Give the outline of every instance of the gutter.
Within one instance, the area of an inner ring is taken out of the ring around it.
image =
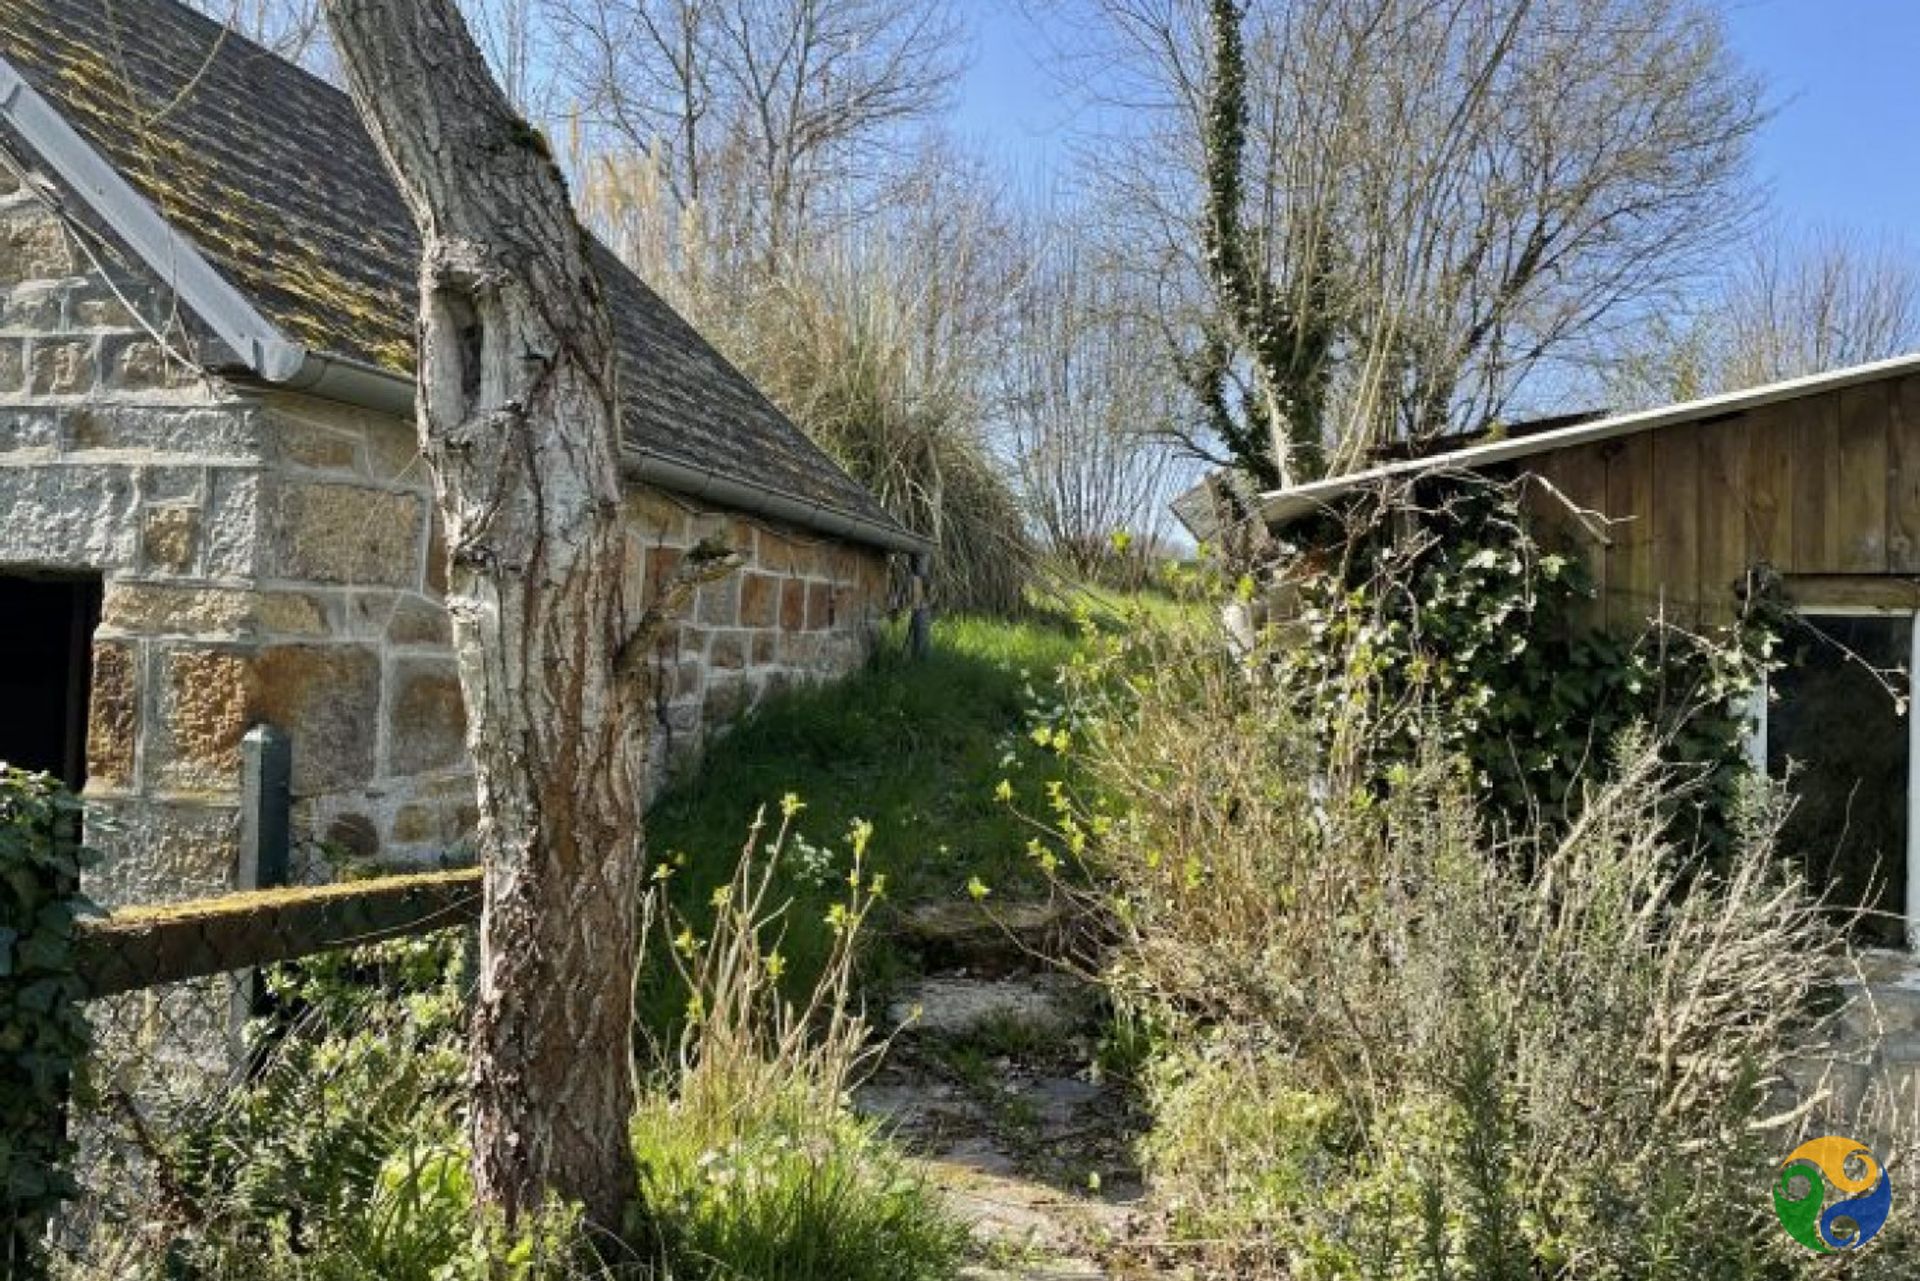
[[[696,500],[705,499],[721,507],[783,521],[888,550],[912,555],[931,553],[935,544],[890,521],[876,520],[775,488],[639,449],[622,446],[621,472],[628,479]],[[412,377],[360,361],[303,350],[303,360],[283,378],[264,380],[274,388],[351,404],[406,419],[414,414],[416,385]]]
[[[882,522],[783,491],[639,449],[624,448],[622,470],[630,479],[694,499],[708,499],[718,506],[777,519],[893,551],[913,555],[929,555],[935,548],[934,541],[910,532],[892,521]]]
[[[346,357],[325,355],[303,348],[299,364],[283,377],[262,379],[276,388],[346,403],[406,419],[414,417],[416,386],[414,377]]]

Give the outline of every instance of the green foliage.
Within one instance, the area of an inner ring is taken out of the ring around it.
[[[781,891],[795,900],[786,944],[790,990],[801,990],[816,978],[832,938],[823,917],[838,887],[819,855],[862,817],[887,835],[874,849],[874,869],[888,877],[894,902],[951,900],[975,874],[1003,888],[1031,877],[1023,852],[1031,831],[992,796],[1014,759],[1035,753],[1020,731],[1030,694],[1045,687],[1078,643],[1068,625],[953,616],[935,622],[931,654],[919,662],[903,656],[898,636],[889,636],[868,668],[832,685],[800,688],[771,699],[709,748],[700,765],[654,802],[648,816],[650,844],[657,857],[681,863],[672,883],[673,907],[704,933],[711,894],[733,876],[742,832],[758,810],[793,792],[807,800],[781,864]],[[670,1024],[680,999],[669,983],[653,982],[646,991],[643,1022],[659,1034]],[[893,963],[880,939],[865,958],[871,974]]]
[[[1774,846],[1783,802],[1756,779],[1741,784],[1720,856],[1705,860],[1693,830],[1672,820],[1700,804],[1700,777],[1665,760],[1644,731],[1595,748],[1599,762],[1569,785],[1566,813],[1553,819],[1506,817],[1487,806],[1483,771],[1434,745],[1460,742],[1446,709],[1425,705],[1354,717],[1334,756],[1323,699],[1297,682],[1277,629],[1237,656],[1194,619],[1098,636],[1070,670],[1068,710],[1037,730],[1075,759],[1074,785],[1054,788],[1035,860],[1108,926],[1107,984],[1120,1008],[1153,1031],[1138,1076],[1155,1119],[1141,1155],[1177,1233],[1224,1275],[1291,1278],[1786,1277],[1792,1253],[1760,1194],[1798,1127],[1844,1129],[1854,1121],[1812,1098],[1799,1115],[1776,1116],[1825,1026],[1820,993],[1839,971],[1836,929]]]
[[[1288,573],[1301,601],[1298,636],[1277,655],[1279,672],[1314,736],[1376,785],[1425,754],[1457,757],[1471,764],[1480,796],[1510,825],[1563,823],[1578,802],[1577,787],[1603,766],[1616,739],[1634,725],[1655,728],[1668,760],[1697,772],[1703,785],[1690,791],[1676,821],[1702,836],[1708,853],[1725,851],[1739,779],[1746,773],[1747,701],[1771,659],[1778,621],[1759,595],[1738,629],[1701,634],[1660,626],[1628,637],[1583,625],[1577,614],[1594,594],[1580,561],[1540,548],[1528,530],[1513,486],[1459,481],[1437,504],[1401,521],[1370,507],[1354,518],[1344,556],[1303,562]]]
[[[717,1128],[711,1111],[683,1108],[657,1094],[641,1109],[634,1130],[647,1202],[661,1218],[675,1277],[712,1281],[944,1281],[957,1273],[966,1243],[966,1231],[941,1208],[936,1191],[866,1122],[836,1109],[821,1110],[818,1100],[805,1092],[760,1107]]]
[[[512,1228],[476,1213],[463,1127],[467,974],[464,936],[446,933],[318,956],[272,969],[268,979],[277,1012],[251,1027],[252,1071],[199,1103],[161,1109],[145,1098],[127,1098],[117,1111],[139,1107],[148,1119],[136,1138],[161,1190],[135,1234],[116,1242],[111,1225],[100,1225],[90,1249],[120,1279],[187,1276],[206,1281],[537,1281],[628,1275],[599,1260],[573,1208],[556,1203]]]
[[[708,894],[701,929],[670,913],[653,954],[682,1015],[679,1040],[646,1065],[632,1135],[642,1171],[643,1247],[590,1235],[573,1207],[556,1203],[511,1227],[476,1211],[465,1133],[466,939],[450,933],[313,958],[272,972],[276,1015],[254,1027],[255,1057],[243,1080],[203,1083],[206,1101],[161,1110],[128,1095],[118,1113],[142,1107],[135,1141],[160,1193],[128,1230],[105,1224],[90,1246],[115,1281],[191,1276],[199,1281],[529,1281],[629,1277],[666,1281],[947,1281],[957,1271],[966,1234],[903,1156],[847,1108],[852,1083],[877,1052],[850,988],[859,939],[885,885],[868,863],[872,826],[854,823],[844,844],[816,851],[833,903],[818,919],[832,941],[813,984],[797,1001],[783,995],[785,931],[795,918],[779,869],[801,801],[785,804],[781,829],[763,850],[756,825],[729,881]],[[654,881],[656,897],[679,875],[668,866]]]
[[[80,844],[81,805],[49,777],[0,767],[0,1264],[23,1271],[35,1265],[41,1227],[73,1189],[65,1164],[72,1150],[63,1121],[70,1080],[91,1042],[80,1006],[84,986],[73,968],[72,929],[77,916],[89,908],[79,891],[80,874],[87,856]]]
[[[1269,245],[1247,224],[1245,168],[1250,119],[1243,0],[1207,0],[1212,72],[1202,140],[1205,153],[1206,200],[1200,229],[1208,274],[1222,313],[1206,322],[1199,350],[1181,360],[1183,378],[1236,465],[1264,488],[1313,478],[1323,470],[1330,363],[1339,329],[1331,299],[1326,245],[1309,242],[1285,245],[1305,262],[1306,298],[1278,289],[1268,273]],[[1256,391],[1233,398],[1236,353],[1243,350],[1252,365]],[[1275,458],[1276,439],[1285,440],[1288,457]]]
[[[948,1281],[958,1270],[966,1232],[902,1156],[848,1109],[849,1094],[879,1052],[852,993],[854,960],[872,913],[886,891],[884,875],[871,870],[872,825],[855,821],[848,832],[844,855],[830,855],[837,896],[821,916],[833,941],[817,974],[795,994],[785,957],[793,906],[782,896],[780,870],[805,803],[789,796],[770,837],[757,821],[731,880],[710,895],[703,925],[669,912],[670,956],[685,1017],[677,1042],[659,1054],[633,1129],[644,1198],[656,1217],[667,1262],[676,1275],[710,1281]]]

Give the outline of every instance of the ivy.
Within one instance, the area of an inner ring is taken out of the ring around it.
[[[69,1081],[89,1046],[89,1030],[80,1008],[83,986],[73,967],[72,933],[75,919],[88,908],[78,889],[86,855],[80,843],[81,804],[48,777],[0,766],[0,1259],[10,1275],[35,1275],[47,1218],[75,1191],[65,1165],[71,1152],[64,1116]]]
[[[1674,811],[1678,838],[1716,852],[1730,839],[1740,780],[1747,771],[1748,699],[1771,660],[1779,622],[1766,591],[1753,592],[1736,625],[1700,634],[1660,625],[1627,637],[1598,628],[1581,616],[1596,594],[1581,560],[1542,548],[1528,528],[1517,486],[1453,479],[1415,504],[1406,490],[1350,522],[1344,555],[1296,565],[1289,579],[1299,593],[1301,638],[1280,659],[1280,679],[1292,687],[1323,744],[1365,744],[1360,780],[1385,784],[1394,771],[1433,751],[1465,761],[1494,816],[1514,825],[1565,822],[1577,808],[1581,786],[1605,772],[1615,741],[1634,727],[1658,734],[1666,755],[1697,780]]]

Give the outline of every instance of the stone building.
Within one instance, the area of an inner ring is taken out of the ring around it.
[[[228,887],[234,858],[242,733],[266,721],[292,736],[296,830],[367,856],[424,857],[460,843],[474,818],[463,714],[441,599],[447,557],[411,424],[417,242],[409,216],[349,101],[333,88],[169,0],[0,0],[0,724],[0,759],[52,770],[83,789],[105,859],[95,890],[106,901],[149,901]],[[862,660],[886,599],[890,558],[926,550],[638,279],[603,251],[599,266],[615,312],[627,399],[625,473],[640,600],[696,541],[719,536],[747,558],[742,572],[706,588],[654,655],[655,773],[783,684],[842,673]]]

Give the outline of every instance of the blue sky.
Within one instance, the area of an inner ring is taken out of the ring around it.
[[[1920,231],[1920,4],[1912,0],[1738,0],[1730,9],[1730,26],[1738,52],[1770,81],[1778,113],[1758,139],[1757,162],[1779,212],[1798,219],[1908,235]]]
[[[1771,213],[1795,224],[1846,225],[1866,232],[1902,235],[1920,252],[1920,0],[1728,0],[1729,28],[1738,54],[1767,80],[1777,113],[1764,129],[1756,148],[1757,175],[1771,193]],[[1044,42],[1009,0],[965,0],[975,28],[975,57],[961,90],[957,124],[962,133],[1004,156],[1027,181],[1041,184],[1060,156],[1073,120],[1044,64]]]

